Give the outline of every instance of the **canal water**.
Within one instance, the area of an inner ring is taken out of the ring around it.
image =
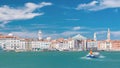
[[[23,52],[19,53],[11,52],[0,52],[0,68],[120,68],[120,52],[100,52],[102,56],[100,58],[94,59],[90,59],[85,57],[85,54],[86,56],[87,52]]]

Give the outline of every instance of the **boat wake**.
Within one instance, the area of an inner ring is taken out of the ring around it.
[[[102,55],[100,56],[98,57],[100,58],[90,58],[85,56],[80,58],[80,59],[85,60],[95,61],[106,62],[120,62],[120,60],[108,58],[104,58],[106,57]]]
[[[91,60],[93,58],[91,58],[84,56],[85,57],[81,57],[81,59]]]
[[[106,57],[102,55],[101,55],[97,58],[92,58],[84,56],[85,57],[81,57],[81,59],[90,60],[95,60],[104,61],[102,59]]]
[[[101,55],[100,54],[99,58],[105,58],[105,56]]]

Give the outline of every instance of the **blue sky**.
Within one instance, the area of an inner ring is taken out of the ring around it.
[[[120,39],[120,0],[0,0],[0,32],[4,34],[13,33],[13,34],[18,36],[23,37],[37,38],[37,34],[38,30],[42,30],[44,38],[45,37],[50,36],[54,38],[65,37],[63,38],[71,37],[77,34],[81,34],[87,37],[88,38],[93,38],[93,33],[96,32],[97,34],[97,38],[100,39],[106,39],[106,37],[107,29],[110,28],[111,32],[111,39]]]

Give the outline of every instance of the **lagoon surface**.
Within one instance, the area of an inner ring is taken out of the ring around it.
[[[86,52],[23,52],[19,53],[11,52],[0,52],[0,68],[120,68],[120,52],[100,52],[102,55],[102,57],[97,59],[90,59],[83,57],[88,53]]]

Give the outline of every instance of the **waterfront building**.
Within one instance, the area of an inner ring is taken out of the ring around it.
[[[86,46],[87,50],[91,50],[91,49],[95,51],[96,51],[98,47],[97,36],[96,38],[96,34],[95,32],[93,38],[94,36],[94,40],[91,39],[87,40],[87,48]]]
[[[107,38],[107,39],[103,41],[99,41],[98,46],[99,44],[98,49],[101,50],[110,51],[112,49],[112,45],[110,37],[110,29],[108,27]]]
[[[71,38],[74,40],[74,49],[78,51],[81,51],[86,50],[86,42],[87,38],[79,34]]]
[[[105,40],[106,41],[98,41],[98,50],[109,51],[112,49],[112,44],[109,40],[109,42]]]
[[[25,45],[26,51],[32,51],[32,47],[31,42],[33,39],[25,39]]]
[[[49,50],[51,43],[50,41],[46,40],[33,40],[32,39],[31,44],[32,51],[38,51],[45,50]]]
[[[42,31],[40,29],[38,32],[38,39],[36,39],[38,40],[34,39],[30,41],[29,41],[31,48],[32,51],[36,51],[49,50],[51,45],[51,37],[48,37],[45,39],[42,38]]]
[[[98,50],[98,42],[94,40],[87,40],[87,48],[86,46],[87,50],[91,50],[92,49],[94,51]]]
[[[69,48],[68,41],[67,40],[63,38],[61,38],[57,39],[54,43],[55,44],[51,44],[55,46],[55,50],[56,49],[60,51],[68,50]]]
[[[59,39],[53,40],[51,46],[51,48],[55,49],[53,50],[66,51],[73,51],[74,47],[74,40],[71,38],[68,39],[60,38]]]
[[[36,51],[51,50],[67,51],[83,51],[92,49],[93,50],[97,50],[112,51],[120,51],[120,40],[111,40],[110,37],[110,30],[108,27],[107,35],[107,39],[105,40],[101,40],[97,41],[97,38],[96,33],[94,33],[93,40],[92,39],[88,39],[85,37],[79,34],[76,35],[70,38],[65,39],[63,38],[56,39],[54,40],[50,38],[52,37],[46,37],[44,40],[42,36],[42,32],[40,29],[38,32],[38,38],[36,39],[26,39],[14,36],[13,34],[4,35],[0,34],[0,48],[4,49],[2,50],[12,51],[10,50],[15,51]]]
[[[71,38],[68,38],[68,40],[69,50],[72,51],[74,50],[75,41]]]
[[[25,43],[24,39],[22,39],[12,35],[13,34],[9,34],[9,35],[4,36],[6,35],[0,35],[0,45],[3,50],[12,51],[10,50],[17,51],[25,51]]]
[[[111,40],[112,46],[111,50],[114,51],[120,51],[120,40]]]
[[[55,40],[51,40],[51,42],[50,49],[53,50],[57,50],[57,46],[55,45],[57,45],[57,41]]]

